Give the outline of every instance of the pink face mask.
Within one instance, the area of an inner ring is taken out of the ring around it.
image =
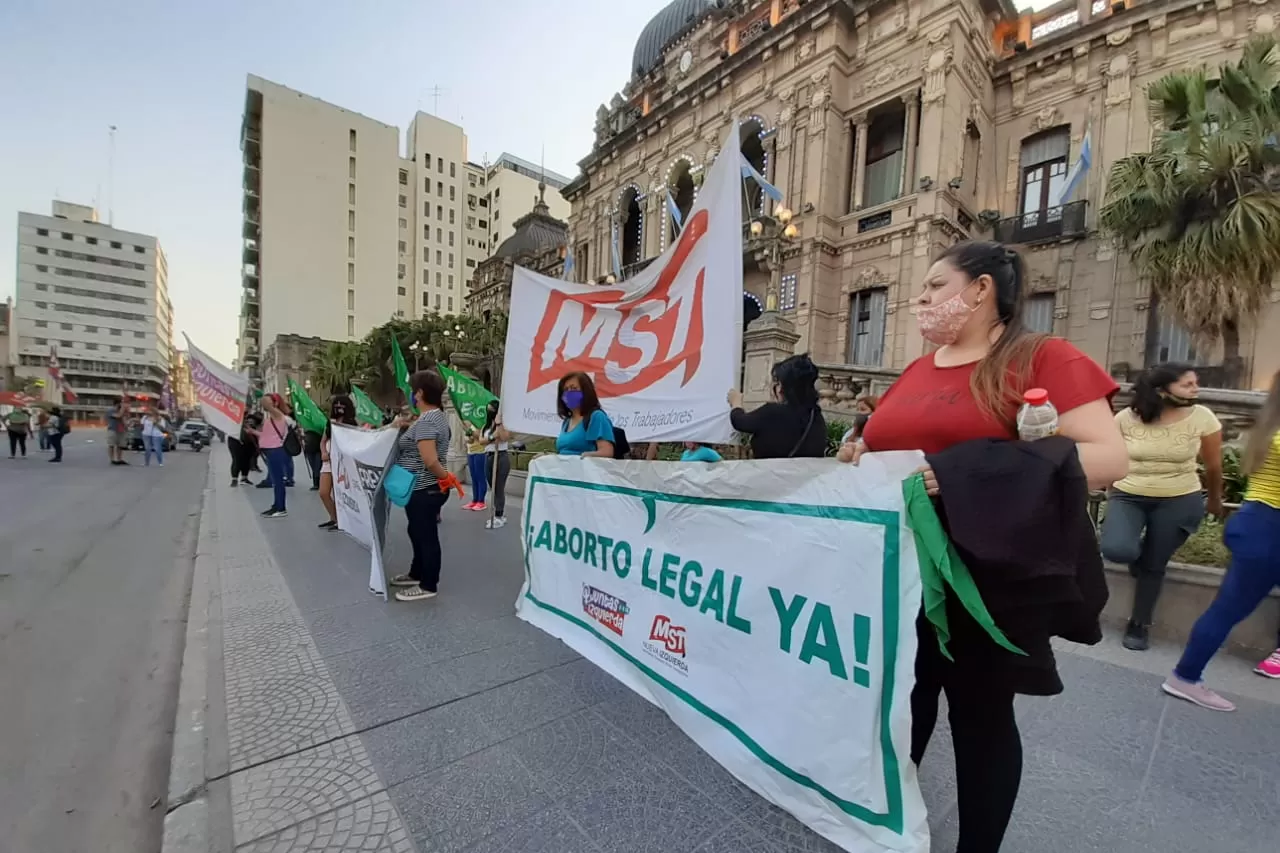
[[[967,286],[952,297],[936,305],[919,308],[916,317],[921,335],[930,342],[939,346],[945,346],[955,343],[961,330],[975,312],[962,298]]]

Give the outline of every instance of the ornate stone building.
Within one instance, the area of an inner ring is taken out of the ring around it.
[[[1094,230],[1109,168],[1120,156],[1149,148],[1153,134],[1143,97],[1147,84],[1179,68],[1231,59],[1250,34],[1274,32],[1280,12],[1278,0],[1066,0],[1040,12],[1019,14],[1004,0],[674,0],[638,35],[631,79],[597,114],[595,145],[564,194],[572,202],[571,236],[578,280],[597,281],[610,272],[610,233],[617,222],[623,266],[634,269],[661,253],[674,231],[664,202],[667,190],[686,212],[733,116],[742,119],[740,149],[760,172],[782,190],[799,232],[794,240],[782,239],[772,204],[751,181],[744,186],[744,221],[759,220],[760,235],[745,230],[744,283],[750,294],[779,313],[761,319],[786,346],[810,351],[825,368],[828,399],[850,397],[851,377],[879,386],[924,350],[912,316],[914,298],[933,256],[960,238],[1000,239],[1024,251],[1031,287],[1025,317],[1031,327],[1067,337],[1117,376],[1126,377],[1147,363],[1175,358],[1206,366],[1218,363],[1217,347],[1194,340],[1160,313],[1131,264]],[[1242,336],[1253,386],[1264,386],[1280,364],[1280,311],[1271,310]],[[1065,205],[1056,199],[1088,130],[1092,141],[1093,166]]]
[[[478,265],[473,280],[473,288],[467,299],[468,312],[474,317],[487,317],[494,312],[507,312],[509,308],[513,270],[516,265],[550,276],[560,276],[563,271],[568,239],[568,224],[552,216],[544,200],[546,186],[539,183],[539,198],[532,211],[516,220],[513,234],[501,243],[492,256]]]

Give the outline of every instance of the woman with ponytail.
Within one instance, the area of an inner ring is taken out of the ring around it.
[[[929,270],[916,303],[919,332],[937,350],[913,361],[880,400],[858,443],[843,445],[838,458],[853,463],[865,451],[917,450],[940,456],[957,444],[981,440],[1018,438],[1015,417],[1027,389],[1044,388],[1059,414],[1059,434],[1073,440],[1082,470],[1092,488],[1107,486],[1126,475],[1127,451],[1112,415],[1110,400],[1119,387],[1098,365],[1065,340],[1030,332],[1021,322],[1025,291],[1021,257],[999,243],[963,241],[946,249]],[[946,611],[951,622],[950,659],[943,655],[929,622],[922,616],[912,701],[912,760],[920,763],[936,722],[940,692],[947,696],[956,762],[960,853],[993,853],[999,850],[1016,800],[1022,771],[1022,748],[1014,711],[1014,694],[1055,695],[1064,689],[1054,663],[1047,630],[1035,645],[1024,644],[1025,656],[1014,655],[997,646],[963,608]],[[941,484],[931,468],[923,470],[927,494],[937,496],[950,487],[960,491],[974,483]],[[990,485],[994,490],[1010,487],[1004,482]]]

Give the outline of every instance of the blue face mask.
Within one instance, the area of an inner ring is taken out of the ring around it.
[[[571,410],[575,410],[581,407],[583,400],[583,392],[579,390],[567,390],[562,395],[562,401],[566,407]]]

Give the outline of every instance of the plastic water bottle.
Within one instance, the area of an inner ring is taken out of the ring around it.
[[[1048,392],[1044,389],[1034,388],[1026,391],[1024,395],[1024,403],[1019,410],[1016,419],[1017,430],[1020,440],[1032,441],[1051,436],[1057,433],[1059,422],[1058,412],[1049,400]]]

